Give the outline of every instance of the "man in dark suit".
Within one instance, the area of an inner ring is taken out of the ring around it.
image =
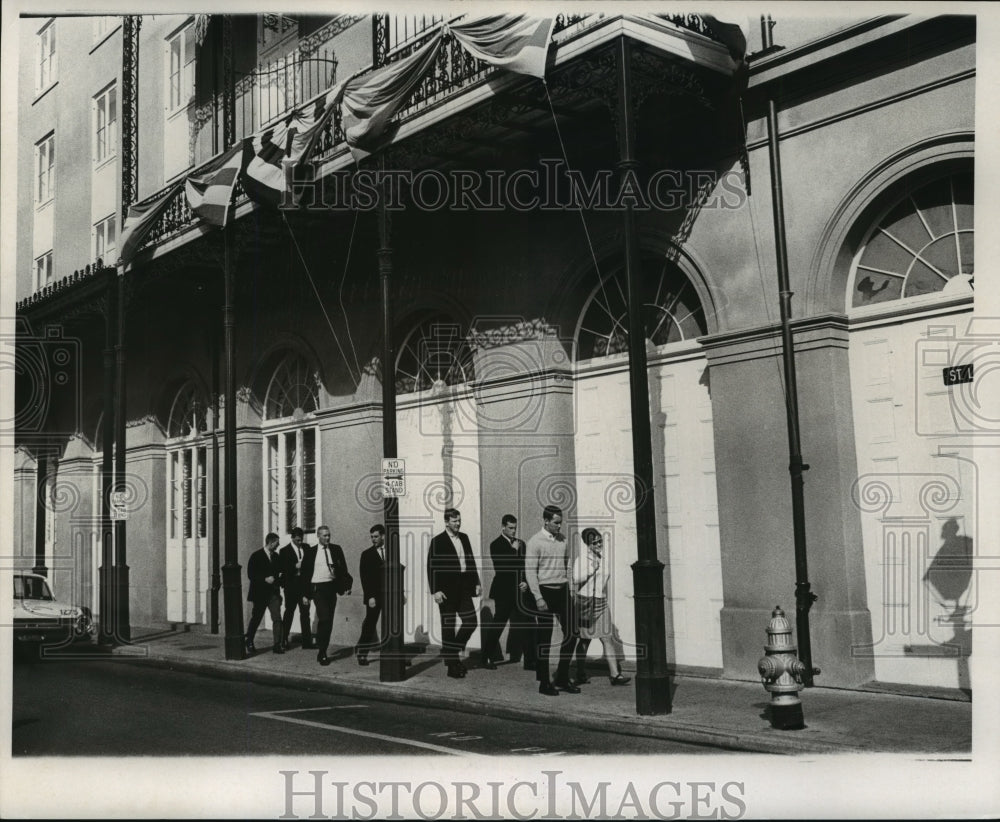
[[[495,572],[489,594],[494,602],[494,618],[490,625],[485,627],[483,640],[485,667],[492,669],[496,667],[496,663],[504,661],[500,648],[500,637],[508,621],[510,625],[507,641],[507,650],[512,662],[519,662],[523,653],[526,669],[534,670],[536,666],[535,637],[534,602],[522,602],[531,596],[524,575],[524,561],[525,545],[523,541],[516,538],[517,520],[513,515],[507,514],[502,517],[501,535],[490,543],[490,554]]]
[[[353,579],[348,571],[345,557],[341,546],[330,542],[331,533],[328,526],[322,525],[317,530],[318,543],[310,570],[310,576],[317,616],[317,661],[322,665],[328,665],[331,661],[327,655],[338,595],[350,595],[353,584]]]
[[[273,653],[283,653],[283,636],[280,609],[282,600],[280,591],[281,569],[277,549],[280,540],[276,533],[268,533],[265,540],[265,547],[257,550],[250,555],[247,565],[247,573],[249,580],[249,588],[247,600],[252,603],[252,611],[246,634],[246,649],[248,653],[255,653],[254,641],[255,635],[266,609],[270,614],[274,638],[273,645]]]
[[[377,523],[370,530],[371,547],[362,552],[360,559],[360,575],[365,606],[365,614],[357,647],[357,657],[359,665],[368,665],[368,652],[377,646],[377,636],[376,632],[384,601],[385,527]]]
[[[461,532],[461,515],[457,509],[449,508],[444,513],[446,529],[431,540],[427,566],[429,586],[440,612],[442,636],[442,654],[445,659],[449,678],[464,678],[467,669],[460,656],[478,624],[473,598],[481,595],[481,584],[475,559],[468,536]],[[456,621],[461,619],[461,628],[456,632]]]
[[[315,648],[312,638],[310,609],[311,601],[311,570],[315,557],[316,548],[304,543],[304,531],[297,527],[291,530],[291,542],[282,548],[279,553],[282,569],[282,580],[285,602],[283,621],[283,640],[286,648],[296,610],[299,610],[302,648],[307,649]]]

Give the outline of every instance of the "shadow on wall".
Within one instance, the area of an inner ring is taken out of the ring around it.
[[[971,537],[961,535],[958,521],[952,517],[943,524],[941,533],[942,543],[923,578],[936,602],[951,613],[946,616],[938,617],[940,624],[952,626],[953,635],[940,645],[906,645],[906,653],[917,656],[937,656],[956,657],[959,688],[967,692],[971,692],[969,661],[972,651],[972,624],[970,616],[973,609],[969,601],[972,576],[973,541]]]

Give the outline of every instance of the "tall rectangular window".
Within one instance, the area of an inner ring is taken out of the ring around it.
[[[93,107],[94,114],[95,146],[94,158],[96,163],[100,163],[115,155],[117,151],[118,130],[117,93],[116,86],[112,84],[95,97]]]
[[[35,147],[36,169],[35,201],[38,206],[51,200],[54,195],[54,181],[55,145],[54,132],[39,142]]]
[[[101,258],[106,265],[113,265],[116,259],[117,245],[116,222],[116,215],[112,214],[94,225],[94,260]]]
[[[52,257],[51,249],[35,259],[35,277],[36,289],[41,288],[51,283],[53,274]]]
[[[38,61],[37,90],[42,91],[49,87],[57,79],[56,42],[56,34],[54,20],[50,20],[37,34]]]
[[[195,27],[190,23],[168,39],[168,109],[174,111],[190,103],[194,96],[195,84]]]
[[[316,468],[316,428],[301,428],[296,430],[267,436],[265,440],[266,526],[268,530],[280,533],[287,533],[296,526],[308,533],[315,531],[317,515],[316,494],[317,485]]]

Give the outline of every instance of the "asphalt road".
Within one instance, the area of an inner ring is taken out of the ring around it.
[[[333,754],[344,755],[535,755],[710,753],[713,749],[681,743],[563,726],[547,727],[534,723],[396,704],[201,676],[161,669],[122,659],[106,659],[96,652],[86,659],[15,662],[12,680],[12,756],[257,755]]]

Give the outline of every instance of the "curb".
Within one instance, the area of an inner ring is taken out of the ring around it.
[[[863,752],[863,747],[793,737],[787,732],[779,737],[772,737],[769,732],[727,732],[687,723],[666,726],[640,717],[604,716],[557,712],[498,703],[473,695],[453,696],[426,690],[408,683],[405,691],[396,689],[393,683],[378,684],[248,668],[237,661],[209,662],[155,654],[137,657],[126,654],[114,654],[148,665],[205,676],[342,695],[361,696],[378,701],[441,708],[461,713],[531,721],[544,721],[605,732],[670,740],[732,751],[751,752],[781,755]]]

